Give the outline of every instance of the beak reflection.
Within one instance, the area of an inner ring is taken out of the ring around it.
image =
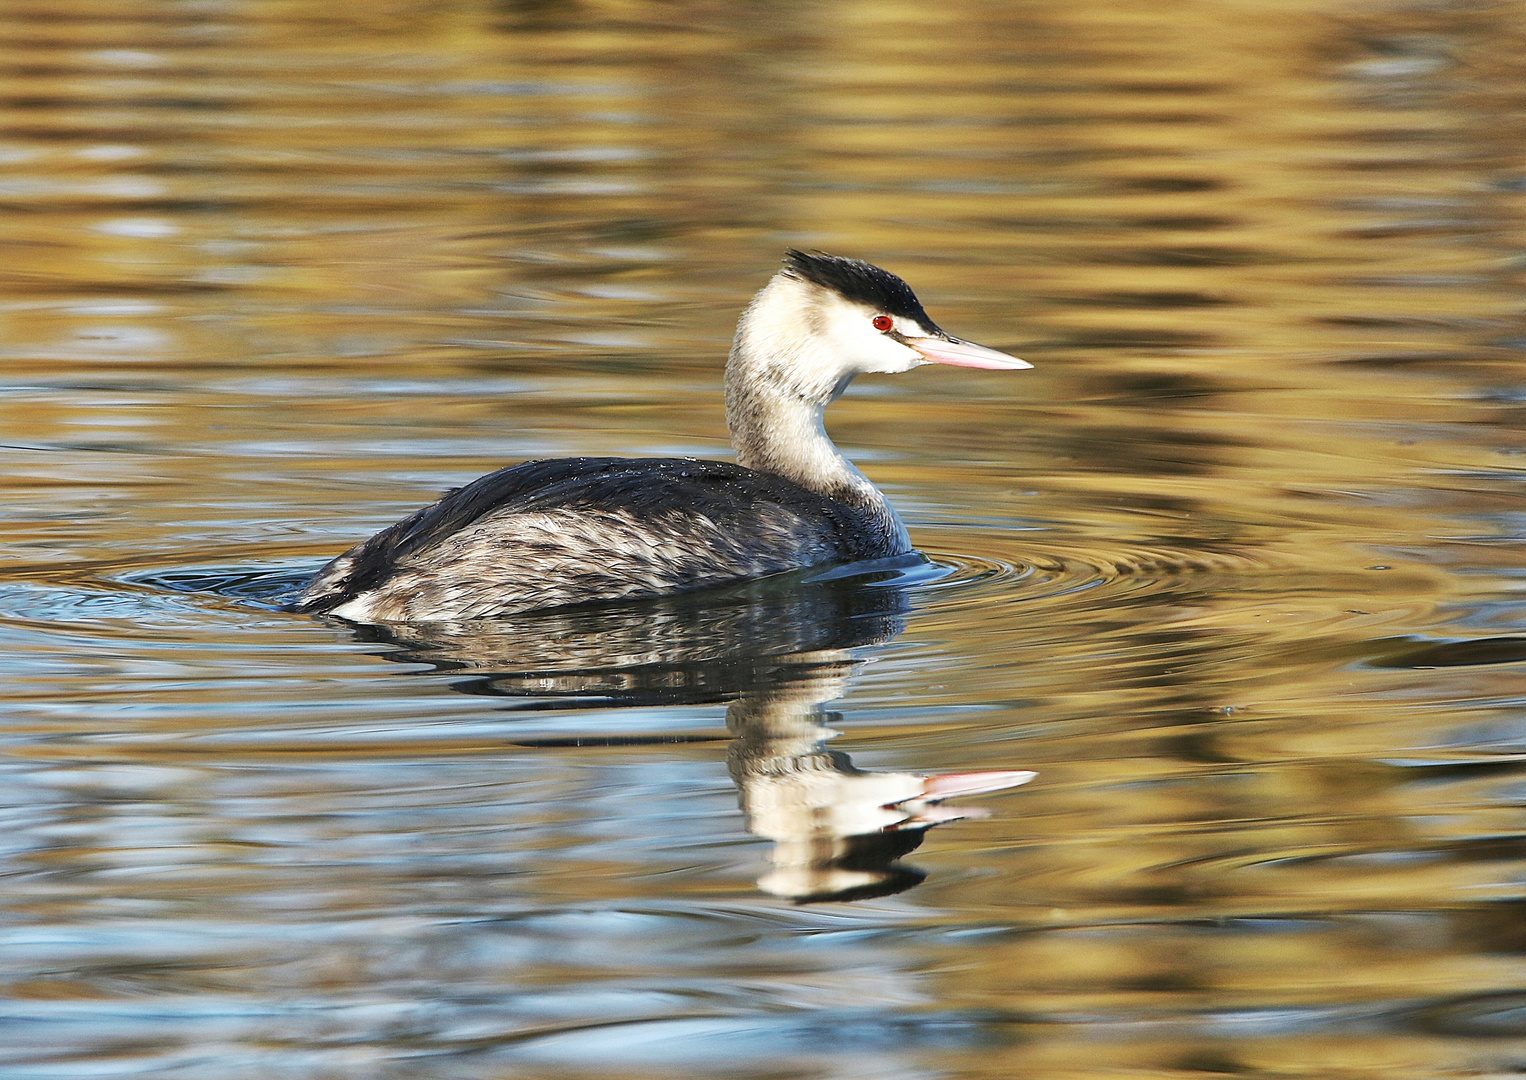
[[[727,710],[727,727],[734,737],[727,758],[750,833],[772,840],[771,870],[757,882],[763,891],[799,902],[862,899],[901,891],[923,880],[924,874],[897,861],[920,845],[929,827],[964,818],[989,816],[984,808],[947,806],[943,799],[1010,789],[1034,779],[1035,772],[1014,770],[937,775],[903,772],[876,772],[857,769],[845,753],[826,751],[825,743],[839,734],[828,722],[838,719],[821,705],[845,694],[847,674],[815,671],[791,686],[743,693]]]

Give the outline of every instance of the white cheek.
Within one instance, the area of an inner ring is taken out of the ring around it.
[[[900,373],[927,362],[918,352],[882,334],[877,334],[878,341],[874,345],[875,359],[873,363],[864,366],[863,370],[867,372]]]
[[[924,362],[920,354],[875,329],[872,324],[873,312],[850,311],[832,312],[827,330],[840,359],[857,372],[895,373],[905,371]]]

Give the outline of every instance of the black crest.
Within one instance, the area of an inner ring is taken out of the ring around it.
[[[899,277],[874,265],[855,259],[829,255],[821,252],[807,253],[792,249],[787,252],[784,260],[786,272],[837,292],[848,300],[863,304],[886,314],[914,319],[928,329],[936,329],[910,287]]]

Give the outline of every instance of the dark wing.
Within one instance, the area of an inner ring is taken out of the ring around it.
[[[725,527],[728,553],[750,544],[749,565],[766,565],[766,572],[820,562],[857,560],[899,553],[884,532],[883,525],[859,509],[805,489],[784,479],[725,462],[689,459],[572,458],[530,461],[481,477],[356,546],[322,570],[296,607],[305,611],[327,611],[380,585],[402,565],[429,562],[431,553],[479,522],[550,510],[604,512],[673,529],[675,521],[705,519]],[[694,587],[710,577],[747,576],[725,571],[722,553],[704,548],[697,529],[691,567],[676,567],[672,588]],[[585,555],[595,565],[601,557],[596,547]],[[714,562],[715,575],[703,571],[708,559]]]

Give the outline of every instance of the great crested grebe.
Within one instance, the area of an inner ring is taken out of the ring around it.
[[[330,614],[361,623],[461,620],[572,605],[645,598],[811,566],[889,557],[912,550],[906,529],[881,492],[839,452],[823,429],[823,411],[859,373],[900,373],[929,362],[988,369],[1020,369],[1032,366],[1009,355],[951,337],[934,324],[901,278],[860,260],[790,250],[781,269],[742,312],[726,369],[726,413],[737,464],[699,459],[566,458],[530,461],[483,476],[346,551],[321,569],[292,607],[299,612]]]

